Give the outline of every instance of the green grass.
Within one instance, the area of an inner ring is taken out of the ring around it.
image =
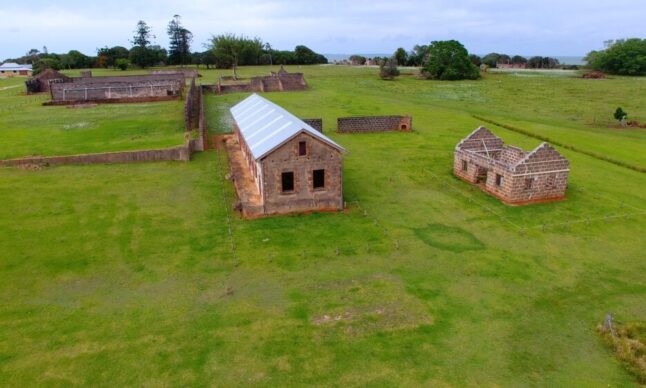
[[[265,95],[301,117],[323,117],[326,132],[349,150],[344,163],[344,195],[350,207],[347,212],[278,217],[249,221],[233,217],[228,232],[233,193],[231,183],[225,179],[224,155],[212,151],[196,155],[192,162],[57,167],[34,171],[0,168],[0,248],[0,379],[7,385],[245,386],[249,385],[382,386],[632,386],[636,382],[598,338],[595,328],[609,310],[626,320],[644,320],[646,296],[644,250],[646,182],[644,174],[568,150],[561,150],[571,160],[572,172],[566,201],[511,208],[451,176],[452,152],[456,142],[481,123],[472,116],[478,114],[543,133],[543,123],[561,131],[550,135],[592,150],[596,144],[586,134],[599,132],[619,143],[644,147],[643,131],[629,141],[615,129],[585,126],[585,115],[592,110],[586,101],[571,101],[568,109],[580,112],[582,119],[568,121],[562,105],[551,103],[570,99],[571,94],[556,87],[564,80],[585,91],[575,78],[545,77],[540,79],[555,95],[534,94],[539,114],[497,89],[508,83],[521,87],[528,78],[498,75],[473,84],[478,93],[495,95],[506,104],[496,108],[490,100],[439,98],[436,93],[454,97],[467,83],[433,83],[406,78],[391,83],[375,79],[374,70],[328,67],[304,67],[311,91]],[[341,136],[332,132],[338,115],[411,113],[415,132]],[[229,131],[227,108],[245,96],[207,96],[207,117],[213,133]],[[615,105],[614,95],[640,92],[641,80],[605,79],[605,105]],[[509,142],[530,149],[540,141],[497,126],[495,132]],[[637,163],[643,156],[605,147],[606,155]],[[643,105],[623,108],[642,118]],[[242,74],[256,74],[267,69],[244,69]],[[208,83],[217,73],[212,70],[201,80]]]
[[[177,101],[139,104],[117,104],[99,105],[81,108],[72,108],[64,106],[42,106],[42,103],[49,100],[48,94],[24,95],[24,79],[0,80],[0,159],[6,159],[34,155],[43,155],[47,156],[168,147],[180,144],[183,139],[183,101]]]

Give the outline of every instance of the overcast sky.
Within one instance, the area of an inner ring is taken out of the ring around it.
[[[203,51],[203,46],[212,34],[231,32],[260,37],[278,49],[291,49],[298,44],[304,44],[321,53],[390,53],[400,46],[409,49],[415,44],[435,40],[458,39],[472,52],[482,54],[494,51],[511,54],[567,56],[585,55],[589,50],[602,48],[604,40],[628,37],[646,38],[646,0],[435,0],[431,1],[413,0],[298,1],[294,0],[157,0],[153,1],[119,0],[92,1],[88,0],[32,0],[26,1],[0,0],[0,58],[23,56],[31,47],[41,50],[44,45],[52,52],[64,52],[75,49],[94,56],[98,47],[120,45],[128,47],[137,21],[143,19],[153,28],[157,44],[167,46],[166,25],[175,13],[181,15],[184,26],[194,33],[193,49]]]

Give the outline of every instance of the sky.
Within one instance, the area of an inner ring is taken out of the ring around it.
[[[32,48],[60,53],[75,49],[94,56],[98,47],[121,45],[128,48],[138,19],[144,20],[152,27],[156,43],[167,48],[166,26],[175,14],[181,15],[184,27],[194,32],[193,51],[203,51],[211,35],[229,32],[260,38],[276,49],[292,49],[301,43],[320,53],[391,53],[398,47],[411,48],[416,44],[427,44],[434,40],[457,39],[471,52],[481,54],[496,52],[518,55],[582,56],[593,49],[602,49],[605,40],[632,37],[646,38],[646,0],[452,0],[357,0],[353,1],[265,0],[157,0],[153,1],[119,0],[94,1],[88,0],[32,0],[26,1],[0,0],[0,59],[22,56]]]

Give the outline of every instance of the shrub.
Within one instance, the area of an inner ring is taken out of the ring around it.
[[[380,77],[385,80],[393,80],[395,77],[400,75],[400,72],[397,67],[397,60],[393,57],[388,59],[381,62],[380,65]]]
[[[127,59],[121,58],[119,60],[118,58],[115,62],[116,67],[121,70],[124,71],[129,67],[130,63]]]
[[[634,322],[621,325],[615,323],[615,333],[602,325],[599,325],[598,330],[606,344],[613,349],[617,357],[631,373],[635,375],[640,384],[646,384],[646,323]]]
[[[620,107],[618,107],[614,113],[614,115],[613,115],[616,120],[621,121],[627,117],[627,112],[623,111],[624,110]]]

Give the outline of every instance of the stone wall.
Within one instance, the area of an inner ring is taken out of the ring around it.
[[[479,184],[482,189],[506,203],[513,204],[521,204],[563,199],[565,195],[569,173],[569,163],[564,159],[554,159],[553,155],[541,152],[537,152],[536,158],[544,158],[544,163],[539,160],[532,158],[530,162],[531,170],[519,169],[523,164],[511,168],[503,162],[488,158],[480,154],[459,149],[455,153],[453,170],[455,175],[472,184]]]
[[[116,99],[176,97],[180,97],[186,84],[183,74],[164,74],[162,75],[120,76],[108,77],[96,77],[72,78],[72,82],[57,83],[51,85],[51,96],[53,102],[67,101],[78,102],[101,102],[105,100]]]
[[[84,154],[64,156],[38,157],[31,157],[16,159],[4,160],[0,160],[0,166],[48,165],[85,164],[99,164],[122,163],[146,162],[161,161],[186,161],[190,160],[191,148],[188,141],[187,144],[170,148],[162,149],[113,152],[92,154]]]
[[[233,83],[229,84],[221,82],[229,80],[229,77],[221,77],[217,84],[213,85],[205,86],[206,89],[215,93],[220,94],[243,92],[267,92],[290,91],[303,90],[307,89],[307,84],[302,73],[273,73],[270,76],[252,77],[248,83]]]
[[[126,151],[60,156],[52,156],[48,157],[42,156],[4,160],[0,160],[0,166],[48,165],[83,164],[101,164],[147,162],[162,161],[189,161],[192,154],[197,151],[203,151],[207,142],[208,130],[204,110],[204,101],[201,88],[194,86],[192,94],[196,100],[195,104],[191,109],[196,111],[197,118],[195,123],[191,122],[191,126],[185,133],[185,141],[183,145],[161,149]],[[198,130],[198,136],[194,138],[191,137],[194,129]]]
[[[311,126],[318,131],[322,133],[323,133],[323,122],[322,118],[315,118],[313,119],[301,119],[302,121]]]
[[[376,132],[399,131],[408,131],[412,130],[412,116],[360,116],[358,117],[346,117],[337,119],[337,132],[344,133],[359,133]]]
[[[262,164],[262,195],[264,203],[265,215],[309,211],[327,211],[343,209],[342,183],[342,156],[340,152],[327,144],[306,133],[301,133],[263,159]],[[294,172],[294,191],[287,193],[282,192],[281,176],[283,172]],[[325,170],[324,175],[325,187],[321,189],[313,189],[313,170]],[[305,141],[307,152],[305,156],[299,156],[299,145],[300,141]]]

